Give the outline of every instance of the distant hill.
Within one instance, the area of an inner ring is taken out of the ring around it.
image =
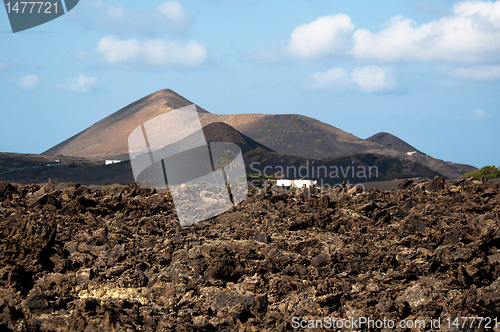
[[[469,165],[452,163],[431,157],[420,152],[402,140],[390,134],[384,136],[387,140],[391,139],[393,146],[389,147],[369,140],[365,140],[330,125],[306,116],[293,114],[276,115],[256,114],[245,114],[219,115],[211,113],[200,114],[202,125],[214,122],[225,122],[249,137],[281,154],[288,154],[317,159],[334,158],[360,153],[366,153],[380,155],[385,155],[395,158],[403,159],[426,166],[447,178],[458,178],[467,172],[477,169]],[[407,155],[410,151],[417,151],[416,155]]]
[[[289,114],[277,115],[255,114],[220,115],[208,113],[199,115],[203,125],[215,122],[224,122],[246,135],[277,152],[285,154],[293,154],[305,157],[314,158],[338,157],[348,155],[353,153],[375,151],[382,152],[378,144],[366,141],[340,129],[304,115]]]
[[[128,155],[128,137],[131,131],[143,123],[157,116],[170,111],[193,104],[193,103],[169,89],[158,91],[143,98],[125,107],[96,123],[90,127],[42,153],[42,155],[56,155],[61,154],[65,156],[76,156],[96,159],[99,157],[115,157],[118,155]],[[205,109],[196,106],[199,113],[208,113]]]
[[[380,132],[366,139],[368,141],[376,143],[386,148],[389,148],[401,152],[405,153],[410,152],[415,152],[422,154],[424,154],[415,148],[399,138],[389,133],[384,132]]]
[[[475,170],[475,167],[447,162],[419,153],[407,156],[407,152],[416,151],[412,146],[388,133],[379,133],[365,140],[333,126],[303,115],[289,114],[268,115],[264,114],[241,114],[221,115],[210,113],[198,106],[199,116],[205,135],[211,136],[210,140],[217,141],[231,140],[252,146],[257,143],[280,154],[294,155],[306,158],[321,159],[336,158],[359,153],[365,153],[388,156],[422,164],[448,178],[458,178],[466,172]],[[192,102],[170,90],[166,89],[151,94],[121,109],[67,140],[44,152],[43,155],[57,155],[85,157],[95,160],[116,158],[123,160],[128,159],[128,134],[141,124],[161,114],[192,104]],[[228,124],[234,131],[220,123]]]

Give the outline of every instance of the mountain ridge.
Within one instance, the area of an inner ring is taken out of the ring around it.
[[[59,154],[80,157],[92,158],[101,157],[109,155],[116,155],[128,153],[126,138],[131,131],[148,120],[166,112],[194,104],[170,89],[163,89],[142,98],[126,106],[95,123],[86,129],[49,149],[41,153],[43,155],[55,155]],[[204,109],[196,105],[198,113],[209,113]]]
[[[373,142],[388,148],[405,153],[412,152],[416,152],[422,154],[423,153],[412,146],[398,137],[386,132],[378,132],[365,140]]]
[[[408,155],[406,150],[413,147],[407,143],[391,134],[383,135],[398,143],[396,148],[384,146],[382,141],[363,139],[331,125],[307,116],[296,114],[217,114],[211,113],[196,105],[201,123],[203,128],[213,123],[225,123],[243,135],[280,154],[287,154],[316,159],[338,158],[344,156],[359,153],[370,153],[404,159],[423,164],[449,178],[458,178],[466,172],[476,168],[469,165],[457,164],[430,157],[421,153]],[[145,122],[161,114],[186,106],[193,104],[192,102],[169,89],[164,89],[153,93],[138,100],[113,113],[81,132],[42,153],[42,155],[55,155],[59,154],[96,159],[112,158],[117,156],[128,157],[128,136],[130,132]],[[219,126],[222,131],[229,129]]]

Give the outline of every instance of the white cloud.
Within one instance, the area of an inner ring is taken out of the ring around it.
[[[395,90],[396,86],[396,81],[395,77],[391,68],[387,67],[369,66],[359,68],[355,68],[351,75],[353,82],[360,86],[361,90],[365,92],[379,92]]]
[[[182,28],[186,25],[189,20],[189,17],[180,3],[175,0],[167,1],[162,3],[157,7],[160,12],[171,22],[177,26]]]
[[[250,58],[262,62],[278,62],[288,56],[304,60],[330,59],[348,56],[355,59],[385,62],[412,61],[442,61],[474,65],[500,63],[500,0],[495,2],[487,1],[465,1],[454,4],[451,14],[418,26],[413,20],[400,16],[391,17],[380,31],[372,31],[362,28],[356,29],[349,16],[345,14],[318,17],[315,21],[295,27],[288,43],[282,47],[271,47],[261,46],[254,49]],[[479,77],[489,77],[485,74],[464,74],[462,69],[461,76]],[[489,76],[497,77],[496,73]]]
[[[473,118],[478,119],[482,119],[487,117],[487,115],[485,111],[481,109],[477,108],[473,110]]]
[[[500,65],[483,65],[485,66],[480,66],[464,67],[458,68],[452,71],[453,75],[459,78],[470,80],[481,81],[485,81],[500,80]]]
[[[109,63],[115,63],[131,61],[137,59],[142,51],[140,42],[136,39],[132,38],[125,40],[121,40],[113,36],[103,36],[100,40],[95,50],[102,55],[104,60]]]
[[[119,4],[113,4],[105,3],[101,0],[92,1],[88,0],[84,2],[86,10],[72,11],[67,14],[69,18],[89,29],[104,29],[116,34],[151,34],[155,35],[162,34],[166,32],[183,32],[188,26],[190,21],[190,17],[185,11],[182,5],[176,0],[165,1],[152,10],[148,11],[132,9]]]
[[[387,27],[376,33],[363,29],[356,30],[353,35],[354,45],[352,55],[357,58],[372,59],[389,62],[404,60],[441,60],[455,62],[477,63],[500,60],[500,0],[494,3],[477,1],[471,2],[456,3],[453,8],[453,15],[449,16],[417,26],[412,20],[401,16],[393,17],[389,22]]]
[[[12,80],[17,88],[18,88],[25,91],[31,91],[35,90],[39,88],[40,84],[38,76],[34,75],[25,75],[20,78]]]
[[[326,72],[317,72],[312,74],[309,78],[306,83],[306,87],[313,89],[328,89],[333,91],[338,92],[342,91],[349,87],[353,83],[348,72],[344,69],[339,67],[330,70]]]
[[[142,42],[134,38],[123,40],[113,36],[104,36],[99,42],[96,51],[102,55],[103,60],[109,63],[130,63],[137,62],[144,63],[155,66],[166,66],[197,67],[207,60],[208,54],[204,46],[194,41],[183,43],[167,41],[162,39],[149,39]]]
[[[310,23],[297,26],[293,31],[288,46],[288,50],[292,56],[304,59],[316,59],[345,52],[348,44],[348,38],[354,27],[349,16],[344,14],[339,14],[331,16],[323,16]]]
[[[396,79],[391,68],[387,67],[369,66],[355,68],[350,75],[345,69],[338,67],[325,72],[317,72],[312,74],[306,82],[305,87],[312,89],[320,89],[329,90],[335,92],[340,92],[350,90],[358,90],[362,92],[383,92],[395,90],[397,88]]]
[[[98,84],[98,79],[95,77],[88,77],[83,74],[78,75],[80,76],[74,77],[68,77],[64,84],[57,85],[56,88],[60,90],[64,90],[69,91],[75,93],[82,93],[82,94],[91,92]]]

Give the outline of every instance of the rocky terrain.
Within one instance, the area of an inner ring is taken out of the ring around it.
[[[410,330],[449,330],[445,319],[466,316],[500,317],[500,206],[499,185],[463,178],[451,184],[436,178],[419,182],[405,181],[394,191],[369,190],[361,194],[333,192],[254,192],[233,210],[206,221],[180,228],[170,193],[143,189],[135,185],[103,187],[100,191],[78,186],[62,189],[34,185],[22,186],[0,183],[0,331],[275,331],[296,330],[297,324],[311,327],[324,317],[349,320],[361,318],[414,322],[422,319],[427,324]],[[477,320],[474,326],[452,330],[484,330],[485,321],[479,329]],[[431,328],[430,320],[441,318],[441,328]]]

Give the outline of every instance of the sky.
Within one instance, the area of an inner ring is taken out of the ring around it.
[[[68,13],[48,23],[17,33],[12,33],[6,10],[0,10],[0,152],[41,153],[134,101],[158,90],[169,88],[212,113],[221,114],[253,113],[276,114],[302,114],[322,121],[364,139],[382,131],[395,135],[432,157],[479,167],[500,164],[500,1],[400,0],[363,1],[359,0],[202,0],[128,1],[82,0]]]

